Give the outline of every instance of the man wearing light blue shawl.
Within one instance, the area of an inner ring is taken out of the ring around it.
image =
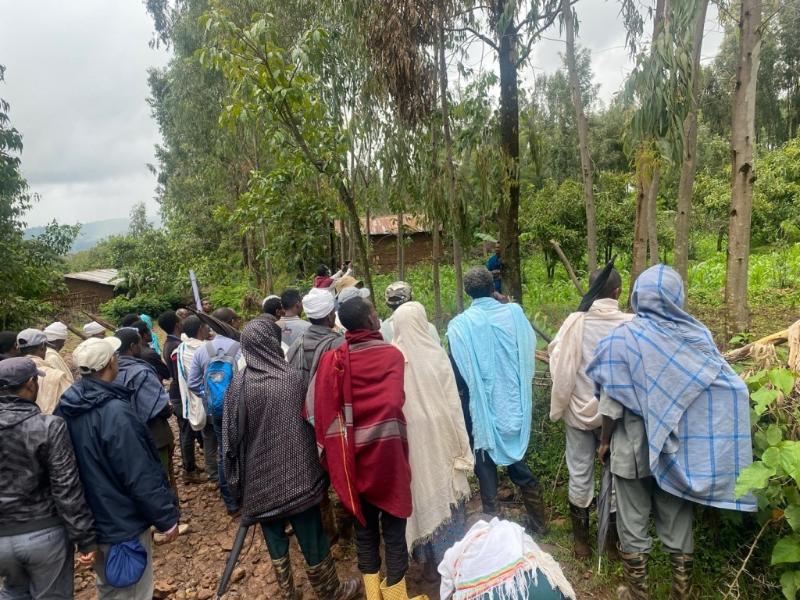
[[[595,356],[585,371],[600,389],[600,413],[604,416],[600,458],[604,461],[609,452],[617,500],[617,523],[629,598],[647,598],[647,557],[653,543],[648,533],[651,510],[655,515],[656,530],[673,564],[672,598],[690,598],[693,545],[692,524],[693,503],[742,511],[754,511],[756,507],[753,497],[735,498],[734,488],[738,474],[752,462],[748,390],[717,349],[707,328],[683,310],[684,288],[681,278],[672,268],[658,264],[644,271],[635,283],[631,299],[635,319],[619,327],[599,343]]]
[[[464,275],[464,289],[473,300],[470,307],[451,321],[448,327],[447,336],[466,424],[475,456],[475,472],[478,477],[484,514],[497,514],[497,466],[506,467],[510,479],[520,487],[527,512],[529,528],[538,534],[547,530],[543,500],[537,480],[524,460],[530,438],[532,405],[532,385],[536,339],[532,328],[519,305],[496,300],[492,274],[484,267],[475,267]]]

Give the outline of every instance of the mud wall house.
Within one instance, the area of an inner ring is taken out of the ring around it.
[[[98,306],[110,300],[115,296],[115,287],[121,281],[117,269],[97,269],[89,271],[64,274],[64,282],[67,288],[67,293],[62,302],[65,308],[73,310],[83,310],[96,313]]]
[[[369,252],[370,262],[375,271],[379,273],[389,273],[398,271],[397,237],[398,229],[398,215],[370,217],[368,228],[366,218],[361,217],[361,225],[362,233],[369,233],[370,248]],[[403,215],[404,261],[406,267],[425,262],[431,262],[433,253],[433,237],[431,228],[419,217],[414,215]],[[342,223],[338,219],[334,224],[337,235],[342,236]],[[440,245],[440,254],[442,249]]]

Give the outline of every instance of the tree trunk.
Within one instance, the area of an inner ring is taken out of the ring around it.
[[[269,258],[269,254],[267,251],[267,239],[266,226],[263,224],[260,230],[261,236],[262,250],[264,254],[265,284],[265,288],[263,291],[268,294],[272,292],[273,282],[273,275],[271,265]]]
[[[439,223],[437,219],[434,219],[431,224],[432,230],[432,240],[433,244],[432,253],[432,282],[434,298],[434,322],[438,329],[443,326],[442,311],[440,273],[440,263],[441,259],[440,252],[440,238]]]
[[[399,280],[405,280],[404,238],[403,219],[403,214],[401,211],[397,216],[397,271]]]
[[[657,200],[660,183],[660,167],[656,164],[652,170],[651,180],[647,192],[647,223],[649,250],[649,265],[657,264],[659,261],[659,253],[657,227]]]
[[[570,86],[576,117],[581,165],[581,172],[584,189],[587,235],[587,269],[590,274],[597,268],[597,236],[596,211],[593,190],[593,176],[589,142],[588,122],[585,113],[578,74],[574,35],[574,19],[570,0],[562,0],[562,11],[566,36],[566,54]]]
[[[363,279],[366,285],[370,290],[374,290],[372,282],[370,266],[368,260],[365,242],[361,232],[360,220],[355,202],[349,190],[340,179],[337,183],[338,192],[340,199],[346,207],[352,232],[352,238],[351,243],[355,242],[358,255],[359,261],[363,270]]]
[[[731,141],[732,159],[732,192],[729,225],[725,298],[727,309],[728,333],[745,331],[749,328],[748,289],[748,276],[753,189],[756,176],[754,166],[755,113],[757,80],[760,61],[761,39],[762,0],[742,0],[739,27],[740,39],[736,82],[733,100]]]
[[[640,167],[638,176],[636,209],[634,229],[634,235],[632,253],[632,262],[630,276],[630,280],[629,299],[632,292],[633,284],[638,277],[644,270],[646,265],[647,255],[648,230],[647,225],[647,209],[648,205],[646,188],[647,182],[644,181]]]
[[[449,102],[447,94],[447,69],[445,53],[444,3],[439,1],[438,46],[438,52],[439,82],[441,102],[443,137],[445,152],[445,165],[447,198],[452,225],[453,249],[453,260],[455,276],[455,293],[456,309],[459,314],[464,308],[461,236],[461,217],[458,200],[456,193],[456,185],[451,133],[449,119]]]
[[[517,33],[512,19],[508,19],[508,24],[502,33],[498,32],[498,59],[500,75],[500,97],[499,101],[501,150],[505,163],[507,183],[507,196],[500,204],[498,214],[500,241],[503,251],[503,291],[515,301],[522,303],[522,290],[519,239],[519,207],[520,197],[519,174],[519,111],[517,49]],[[499,16],[504,14],[508,0],[499,0],[494,9]]]
[[[371,212],[369,206],[365,206],[365,226],[366,242],[367,262],[371,261]]]
[[[683,123],[684,143],[678,194],[675,234],[674,261],[676,269],[684,281],[684,288],[688,291],[688,266],[691,214],[694,181],[696,169],[697,131],[697,105],[700,88],[700,65],[704,28],[709,0],[700,0],[697,10],[693,39],[692,91],[691,108]]]

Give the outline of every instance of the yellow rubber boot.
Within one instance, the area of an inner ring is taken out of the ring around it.
[[[370,574],[363,575],[364,587],[366,600],[382,600],[380,573]]]
[[[427,595],[420,595],[410,599],[407,594],[406,582],[405,578],[393,586],[387,586],[387,579],[382,581],[380,588],[383,600],[430,600]]]

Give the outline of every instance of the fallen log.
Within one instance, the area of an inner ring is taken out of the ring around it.
[[[788,366],[792,369],[797,370],[800,366],[800,319],[787,328],[769,335],[747,344],[737,349],[731,350],[723,354],[724,358],[731,363],[738,362],[750,358],[754,350],[760,347],[767,346],[776,346],[789,342],[790,347]]]

